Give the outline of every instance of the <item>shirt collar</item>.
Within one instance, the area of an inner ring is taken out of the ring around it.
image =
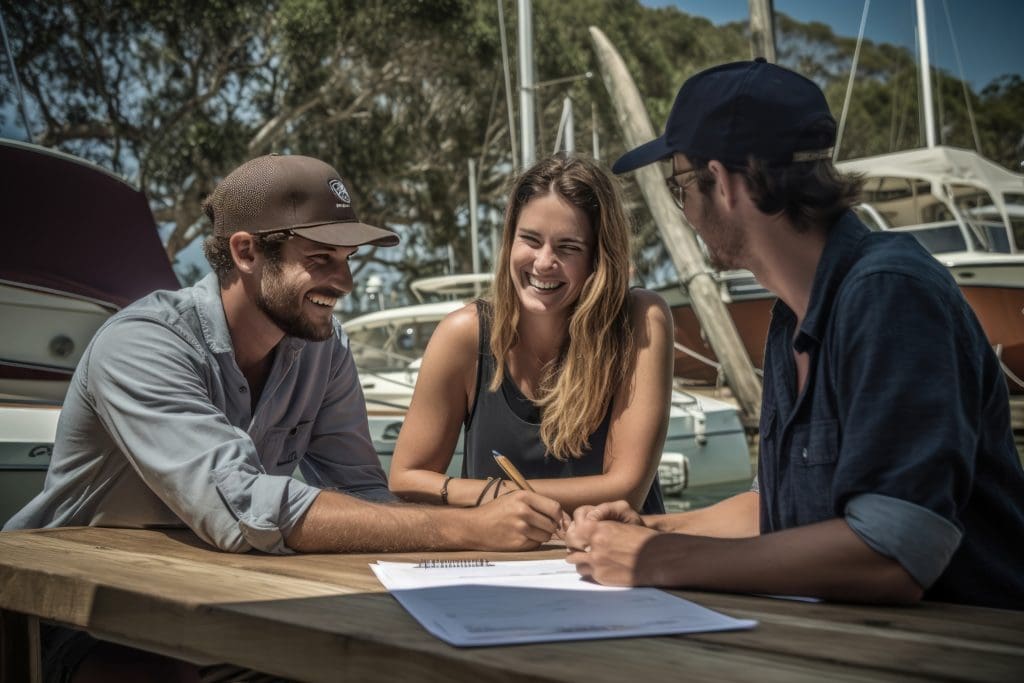
[[[210,273],[193,286],[193,298],[205,341],[210,350],[215,354],[226,353],[235,354],[221,299],[219,282],[215,273]],[[300,351],[307,344],[304,340],[286,335],[279,344],[279,349],[286,349],[293,353]]]
[[[820,344],[839,288],[846,275],[859,256],[861,243],[871,231],[850,211],[846,211],[828,232],[826,243],[816,270],[807,311],[800,329],[800,333],[793,344],[797,351],[806,351],[808,344],[808,338]]]
[[[233,347],[220,294],[220,287],[215,273],[210,273],[192,287],[194,304],[206,344],[213,353],[233,353]]]

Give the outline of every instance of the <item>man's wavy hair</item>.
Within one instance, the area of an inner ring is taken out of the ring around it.
[[[521,210],[532,199],[554,193],[581,210],[588,219],[594,238],[593,268],[569,317],[568,334],[556,359],[545,368],[536,402],[542,413],[540,435],[548,453],[561,461],[582,456],[589,447],[588,438],[601,424],[617,387],[629,379],[636,356],[629,301],[630,226],[623,207],[617,181],[593,160],[575,156],[557,155],[540,161],[514,180],[504,219],[504,231],[491,294],[491,305],[480,307],[485,315],[492,311],[490,346],[497,368],[489,389],[497,392],[507,371],[507,354],[520,341],[518,331],[520,304],[510,266],[510,255]]]
[[[202,246],[204,255],[221,285],[229,284],[237,274],[230,248],[230,235],[219,235],[215,233],[205,238]],[[267,258],[268,263],[274,266],[280,265],[282,258],[282,246],[289,237],[287,233],[253,234],[256,248]],[[201,207],[213,226],[215,211],[208,197]]]
[[[844,212],[857,203],[863,183],[862,177],[840,173],[829,159],[791,163],[786,165],[771,165],[751,156],[746,166],[725,165],[730,172],[742,175],[757,207],[761,212],[771,215],[782,213],[792,222],[797,231],[805,232],[815,226],[831,226]],[[688,158],[696,172],[697,186],[704,196],[709,197],[716,181],[708,168],[710,159]]]

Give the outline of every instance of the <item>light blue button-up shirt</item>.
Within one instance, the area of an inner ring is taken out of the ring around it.
[[[364,399],[346,337],[335,322],[335,335],[323,342],[308,342],[286,336],[278,345],[266,384],[253,412],[248,383],[237,366],[215,275],[210,275],[191,288],[153,293],[116,314],[97,332],[76,369],[59,422],[55,446],[43,491],[9,521],[5,529],[88,525],[121,527],[188,526],[205,541],[225,551],[242,552],[252,549],[286,554],[285,538],[324,487],[375,500],[393,500],[369,434]],[[298,466],[307,484],[291,477]]]

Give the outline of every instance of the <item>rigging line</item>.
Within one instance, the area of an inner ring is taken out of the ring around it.
[[[833,164],[838,160],[839,153],[851,98],[853,85],[856,75],[860,51],[864,37],[867,17],[870,4],[870,0],[865,0],[864,4],[859,32],[852,61],[850,75],[848,83],[841,116],[837,134],[836,143],[833,150]]]
[[[677,341],[673,341],[674,349],[695,359],[708,365],[722,373],[722,368],[721,364],[707,357]],[[754,367],[754,371],[756,375],[763,378],[763,370]]]
[[[515,118],[513,108],[513,101],[505,25],[504,21],[503,0],[497,0],[500,38],[501,42],[503,70],[507,105],[509,133],[511,148],[511,157],[513,169],[519,169],[517,158],[517,142],[515,130]]]
[[[917,147],[924,147],[925,123],[925,113],[922,75],[921,77],[922,67],[920,56],[920,43],[916,29],[914,34],[915,38],[915,66],[917,73],[917,102],[918,106],[917,111],[918,116]]]
[[[16,90],[18,95],[23,121],[28,138],[28,142],[34,143],[27,113],[23,91],[21,86],[12,52],[2,9],[0,9],[0,29]]]
[[[953,28],[950,14],[948,8],[947,0],[943,0],[943,6],[945,13],[953,47],[965,100],[972,132],[977,152],[983,155],[980,138],[973,110],[961,61],[958,45]]]
[[[674,342],[674,347],[676,351],[683,353],[699,361],[708,365],[717,370],[721,370],[721,364],[684,345],[677,341]]]
[[[564,143],[563,137],[566,131],[566,126],[568,119],[571,115],[571,103],[566,104],[569,100],[568,95],[563,102],[563,107],[557,129],[554,146],[553,155],[558,153],[560,147],[567,148]]]
[[[938,115],[938,129],[939,145],[946,144],[944,131],[945,127],[944,100],[942,90],[942,71],[936,64],[935,71],[935,78],[934,78]]]
[[[893,77],[894,91],[892,97],[892,102],[890,126],[889,137],[889,153],[895,151],[895,141],[898,119],[898,111],[900,90],[897,86],[899,81],[899,73],[897,72]]]

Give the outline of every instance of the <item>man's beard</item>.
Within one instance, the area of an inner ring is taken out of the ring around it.
[[[701,229],[699,233],[707,249],[710,265],[717,271],[742,268],[741,260],[746,244],[742,231],[734,224],[727,224],[713,208],[711,202],[706,202],[702,208]]]
[[[332,317],[328,317],[324,322],[318,322],[303,315],[304,296],[300,288],[291,286],[287,283],[278,264],[268,263],[263,271],[255,302],[258,308],[280,329],[287,335],[308,341],[320,342],[330,338],[334,331]],[[333,292],[332,296],[339,295]]]

